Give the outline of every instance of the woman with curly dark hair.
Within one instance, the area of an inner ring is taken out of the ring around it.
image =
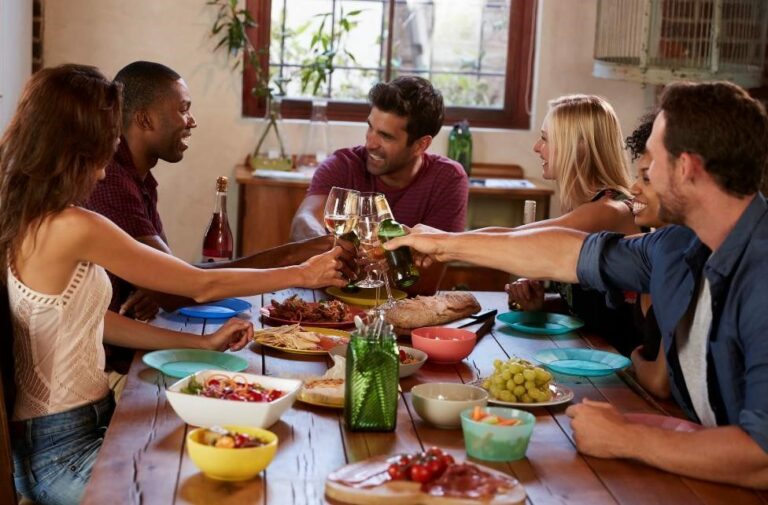
[[[631,357],[638,380],[647,391],[660,398],[667,398],[670,394],[666,376],[666,361],[660,345],[661,336],[654,312],[650,294],[640,293],[634,307],[634,320],[637,340],[642,344],[632,351]],[[637,172],[635,181],[631,188],[633,196],[632,207],[635,223],[644,230],[652,231],[665,225],[659,216],[660,201],[649,180],[648,174],[651,158],[646,149],[646,143],[650,135],[656,114],[652,113],[642,117],[638,126],[626,140],[627,148],[629,150]]]

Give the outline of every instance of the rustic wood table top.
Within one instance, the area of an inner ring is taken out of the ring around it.
[[[203,476],[187,456],[184,441],[189,428],[174,412],[166,399],[164,388],[176,381],[146,366],[137,352],[82,503],[103,505],[148,504],[315,504],[328,502],[324,496],[324,480],[330,472],[346,464],[375,456],[414,452],[438,445],[458,459],[467,459],[461,430],[442,430],[425,423],[414,412],[409,391],[415,384],[440,381],[469,382],[492,373],[494,359],[514,356],[530,358],[538,350],[555,347],[587,347],[611,349],[598,339],[574,333],[550,337],[521,334],[497,322],[491,332],[480,338],[471,355],[458,365],[438,365],[427,362],[415,375],[401,380],[402,390],[395,433],[363,433],[346,431],[342,411],[295,403],[271,429],[280,439],[277,455],[261,476],[246,482],[221,482]],[[508,463],[487,465],[510,474],[524,485],[530,504],[653,504],[760,504],[768,502],[768,495],[740,488],[684,478],[631,461],[588,458],[576,452],[565,405],[532,409],[537,421],[525,459]],[[625,373],[589,378],[555,374],[555,379],[575,392],[574,403],[584,398],[607,401],[623,412],[678,413],[672,406],[655,402]],[[331,362],[325,358],[282,354],[252,344],[237,353],[249,362],[247,372],[275,376],[324,373]],[[213,332],[220,323],[164,313],[152,324],[201,334]],[[258,309],[274,299],[281,300],[297,292],[306,300],[325,298],[322,291],[289,290],[248,298],[254,309],[240,317],[250,317],[256,328],[261,326]],[[501,313],[507,311],[505,293],[474,292],[484,310],[496,308]]]

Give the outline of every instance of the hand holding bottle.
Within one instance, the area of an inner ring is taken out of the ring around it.
[[[347,285],[347,281],[344,276],[341,269],[344,262],[339,259],[342,253],[342,247],[336,246],[328,252],[312,257],[300,265],[302,280],[300,286],[307,288],[319,288],[329,286],[343,287]]]
[[[419,224],[412,228],[409,234],[400,237],[394,238],[382,245],[384,249],[390,251],[405,246],[412,248],[414,262],[418,265],[424,268],[429,267],[435,261],[439,261],[444,262],[449,260],[443,243],[452,235],[450,233],[444,232],[428,226]]]

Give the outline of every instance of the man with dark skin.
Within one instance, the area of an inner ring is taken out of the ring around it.
[[[190,137],[197,124],[191,112],[192,101],[187,84],[175,71],[158,63],[138,61],[128,65],[117,73],[115,80],[123,84],[124,107],[122,136],[113,160],[106,170],[107,178],[99,183],[87,202],[87,207],[108,217],[137,240],[164,252],[171,254],[157,209],[157,183],[151,172],[159,160],[176,163],[182,160]],[[332,237],[322,236],[313,239],[289,243],[229,262],[199,264],[204,268],[242,267],[247,268],[272,268],[298,264],[317,254],[329,250],[333,245]],[[194,302],[179,297],[137,290],[120,279],[113,277],[113,298],[110,309],[143,320],[150,319],[156,315],[159,305],[168,310]],[[354,246],[341,240],[344,274],[353,278]]]

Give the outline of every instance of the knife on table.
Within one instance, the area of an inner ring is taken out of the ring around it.
[[[494,319],[498,312],[496,309],[492,309],[474,314],[447,324],[443,325],[444,327],[455,328],[462,328],[490,320]]]

